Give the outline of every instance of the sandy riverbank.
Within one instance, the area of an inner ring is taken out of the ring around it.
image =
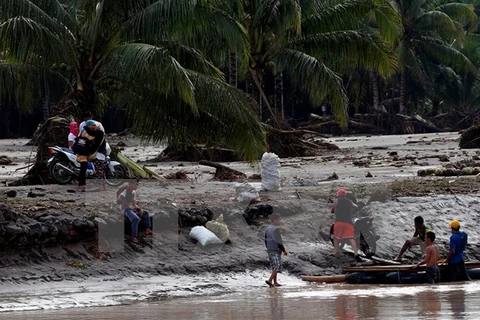
[[[303,274],[333,274],[341,272],[342,267],[351,263],[353,259],[348,254],[340,258],[331,257],[332,248],[327,235],[333,218],[329,212],[331,199],[339,186],[356,191],[360,200],[368,200],[373,194],[379,201],[371,202],[366,209],[375,219],[378,232],[381,237],[377,254],[390,259],[413,232],[413,218],[420,213],[437,233],[440,244],[444,245],[449,235],[447,221],[456,218],[464,222],[471,243],[477,243],[479,238],[476,226],[479,218],[478,177],[421,178],[416,176],[417,169],[440,166],[439,155],[447,155],[451,162],[473,158],[478,150],[458,150],[456,133],[443,134],[375,137],[355,137],[330,139],[342,149],[318,157],[282,159],[282,191],[261,193],[262,200],[284,216],[284,239],[291,254],[285,258],[284,268],[293,277]],[[112,244],[107,260],[100,260],[91,253],[87,242],[69,243],[48,247],[40,246],[19,250],[3,250],[0,257],[1,283],[0,294],[12,286],[41,286],[52,282],[72,284],[107,278],[114,282],[134,276],[145,280],[147,286],[151,277],[186,276],[180,283],[197,282],[200,289],[203,284],[198,279],[207,274],[219,274],[225,279],[215,287],[219,290],[234,290],[234,279],[248,270],[259,270],[262,274],[251,279],[259,279],[265,274],[267,265],[263,243],[263,231],[267,221],[255,226],[247,225],[242,215],[245,205],[230,200],[235,194],[235,183],[210,181],[214,169],[196,163],[148,163],[150,168],[164,175],[184,169],[191,181],[143,182],[138,196],[145,208],[161,217],[175,217],[179,208],[207,206],[217,215],[223,213],[231,234],[231,244],[218,247],[205,249],[193,243],[188,236],[188,230],[178,231],[175,218],[155,226],[156,234],[137,247],[121,241],[115,248]],[[119,214],[115,204],[115,190],[98,193],[67,193],[68,186],[41,186],[44,196],[35,198],[26,197],[31,187],[2,187],[0,192],[13,189],[17,190],[17,197],[6,201],[10,209],[33,219],[38,212],[54,216],[78,218],[93,215],[106,219],[118,219]],[[125,154],[137,160],[144,161],[147,153],[153,158],[161,147],[135,145],[133,141],[126,140]],[[249,176],[260,171],[258,166],[241,163],[226,163],[231,167],[244,172]],[[25,166],[22,160],[31,149],[27,147],[19,147],[16,153],[18,166]],[[480,258],[477,246],[471,246],[467,254],[470,259]],[[6,154],[6,150],[15,147],[8,142],[2,141],[0,145],[0,154]],[[8,180],[19,173],[4,172],[0,180]],[[418,249],[405,256],[414,260],[420,257]],[[326,180],[334,171],[338,174],[339,180]],[[4,170],[13,172],[13,167],[5,166]],[[368,171],[375,177],[364,178]],[[172,287],[171,292],[184,289]],[[137,299],[145,299],[147,295],[140,295]],[[398,153],[395,159],[390,152]]]

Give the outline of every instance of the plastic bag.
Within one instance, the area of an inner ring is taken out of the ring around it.
[[[235,188],[236,192],[236,200],[241,203],[249,203],[251,200],[259,197],[259,195],[255,188],[251,184],[245,183],[241,183],[243,184],[237,184]]]
[[[205,246],[211,244],[222,244],[222,242],[214,233],[202,226],[197,226],[191,229],[190,236],[191,237],[196,240],[203,246]]]
[[[228,241],[229,239],[229,230],[223,219],[223,214],[221,214],[216,220],[207,222],[206,224],[206,228],[211,231],[224,243]]]
[[[272,191],[280,190],[280,166],[279,157],[273,153],[269,153],[265,152],[262,157],[261,164],[261,183],[262,189]]]

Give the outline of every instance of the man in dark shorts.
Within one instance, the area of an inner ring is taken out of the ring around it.
[[[449,281],[462,281],[471,280],[467,272],[463,258],[463,254],[467,240],[466,239],[466,234],[460,231],[460,223],[458,220],[454,220],[449,223],[451,230],[452,235],[450,237],[450,250],[448,255],[446,258],[444,263],[448,264],[447,269],[448,273]]]
[[[361,261],[360,257],[358,255],[357,250],[357,246],[355,238],[355,232],[353,222],[352,212],[354,208],[357,208],[357,205],[347,198],[347,193],[345,189],[339,189],[337,193],[338,199],[336,199],[330,212],[335,213],[335,220],[333,233],[334,235],[334,246],[335,250],[334,253],[337,257],[339,254],[339,241],[344,240],[349,241],[354,252],[355,258],[356,260]]]
[[[436,235],[430,231],[426,233],[425,244],[426,245],[425,254],[422,260],[416,265],[413,267],[416,268],[422,264],[426,264],[426,268],[427,282],[433,284],[440,282],[440,272],[438,266],[438,261],[440,256],[438,247],[434,243]]]
[[[281,286],[277,281],[277,276],[278,272],[281,272],[282,264],[281,258],[281,254],[287,255],[287,252],[284,246],[279,227],[278,227],[281,223],[281,218],[278,213],[274,213],[270,216],[271,224],[267,228],[265,232],[265,245],[267,250],[268,256],[272,271],[271,275],[269,279],[265,281],[270,287],[277,286]]]

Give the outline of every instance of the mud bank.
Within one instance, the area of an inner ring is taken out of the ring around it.
[[[234,277],[245,279],[247,270],[259,270],[260,274],[247,281],[252,287],[266,275],[268,266],[263,240],[263,233],[268,221],[261,220],[255,225],[248,225],[242,215],[247,205],[234,202],[235,183],[210,181],[215,170],[192,163],[150,163],[151,168],[162,175],[182,170],[190,177],[190,181],[142,182],[138,196],[143,207],[155,215],[153,237],[143,237],[140,246],[124,241],[122,219],[115,202],[116,193],[115,189],[94,193],[72,192],[73,186],[42,186],[40,191],[30,187],[1,187],[0,195],[15,189],[17,197],[1,200],[18,215],[15,221],[4,219],[1,226],[14,225],[21,228],[36,223],[45,224],[39,219],[59,221],[93,222],[98,233],[91,237],[77,238],[61,238],[51,234],[58,242],[36,242],[21,246],[0,244],[0,292],[14,287],[27,288],[66,284],[84,286],[88,293],[93,282],[121,283],[123,279],[139,279],[138,286],[166,282],[181,276],[185,277],[178,286],[184,289],[188,282],[199,283],[203,279],[224,279],[219,290],[236,287]],[[469,235],[470,244],[466,253],[468,259],[480,259],[478,224],[480,207],[478,177],[429,178],[415,177],[419,168],[439,165],[438,153],[447,154],[451,161],[472,158],[478,150],[463,151],[456,147],[457,136],[450,134],[439,135],[394,137],[362,137],[331,139],[343,149],[318,157],[282,159],[282,190],[278,192],[260,192],[262,202],[269,204],[284,217],[283,236],[289,255],[284,258],[284,270],[293,278],[303,274],[316,274],[327,275],[340,273],[343,267],[353,262],[353,256],[345,254],[338,258],[331,256],[333,250],[328,233],[334,217],[330,214],[331,202],[338,188],[343,187],[356,192],[360,201],[371,202],[364,208],[374,219],[380,239],[377,252],[380,257],[393,258],[403,244],[413,233],[413,218],[420,214],[436,233],[444,256],[449,235],[448,220],[459,219]],[[210,208],[216,217],[222,213],[230,231],[230,244],[204,248],[192,241],[188,236],[189,228],[178,228],[178,209],[199,208],[203,206]],[[259,167],[243,163],[226,163],[231,167],[250,175],[259,172]],[[153,153],[154,146],[125,153],[142,161],[147,160],[140,155]],[[417,261],[420,257],[420,251],[415,248],[404,257]],[[328,180],[333,171],[338,174],[339,180]],[[30,192],[43,194],[36,197],[27,196]],[[148,299],[149,295],[139,294],[138,299]],[[102,236],[110,236],[107,241],[101,241]],[[368,171],[374,177],[364,178]]]

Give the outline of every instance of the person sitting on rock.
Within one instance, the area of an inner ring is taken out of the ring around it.
[[[353,250],[355,259],[358,261],[361,261],[361,259],[358,255],[357,248],[357,244],[355,238],[355,231],[354,229],[352,212],[354,208],[357,208],[357,205],[352,202],[348,197],[347,199],[347,193],[345,189],[339,189],[337,193],[338,199],[335,200],[330,213],[335,213],[335,221],[333,229],[334,253],[335,256],[338,256],[340,252],[339,247],[340,241],[349,241]]]
[[[426,249],[425,241],[426,233],[430,231],[430,228],[424,225],[424,220],[422,216],[418,216],[414,218],[415,230],[413,237],[405,242],[398,255],[394,260],[397,261],[401,261],[403,255],[407,250],[413,246],[420,246],[422,253],[425,253],[425,247]]]
[[[148,211],[142,209],[139,205],[138,201],[136,201],[136,191],[138,187],[138,180],[134,180],[122,185],[117,192],[117,201],[120,205],[120,208],[126,218],[128,218],[131,223],[131,229],[130,240],[135,243],[139,242],[137,237],[138,233],[138,228],[140,220],[142,221],[145,227],[144,235],[152,235],[150,216]]]

